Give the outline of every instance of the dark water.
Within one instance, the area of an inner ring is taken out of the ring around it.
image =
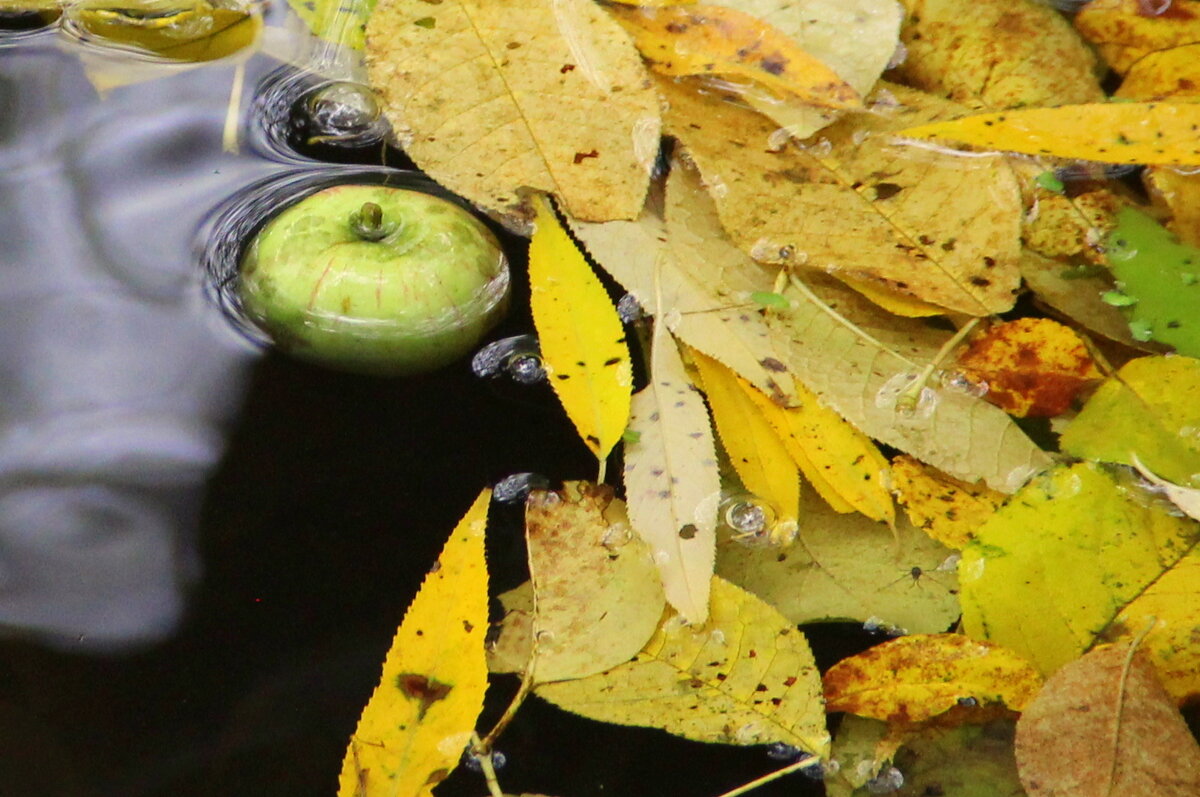
[[[309,86],[321,80],[260,53],[247,60],[237,155],[221,146],[234,69],[227,61],[186,70],[159,70],[146,79],[98,94],[90,79],[109,79],[124,55],[102,64],[52,32],[0,40],[0,620],[13,636],[0,643],[0,795],[333,795],[346,741],[375,683],[394,630],[448,532],[481,487],[514,472],[533,471],[558,479],[591,477],[596,467],[546,387],[477,379],[464,362],[423,377],[386,380],[333,373],[264,352],[227,322],[202,265],[213,250],[212,212],[262,181],[341,170],[310,159],[405,166],[403,155],[373,147],[289,152],[277,122],[287,119],[284,86]],[[759,750],[694,744],[654,731],[613,727],[569,717],[534,700],[500,742],[509,762],[499,775],[506,791],[563,795],[714,795],[780,766]],[[524,580],[519,510],[493,508],[489,555],[495,594]],[[521,240],[505,237],[514,272],[513,312],[489,339],[532,332]],[[833,626],[811,632],[822,667],[865,644],[862,635]],[[483,795],[482,777],[460,769],[438,795]],[[798,776],[755,792],[764,795],[819,794],[820,788]],[[489,726],[516,684],[502,678],[493,687],[481,726]],[[320,57],[309,64],[344,78],[352,70]]]

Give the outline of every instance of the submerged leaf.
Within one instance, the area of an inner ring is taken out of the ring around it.
[[[635,660],[589,678],[539,686],[535,694],[566,710],[609,723],[655,727],[697,741],[750,745],[782,742],[820,756],[827,757],[829,744],[819,675],[804,635],[772,607],[721,578],[712,579],[712,611],[708,623],[701,627],[684,624],[678,615],[669,615]]]
[[[484,489],[452,533],[436,563],[407,610],[384,663],[381,680],[365,708],[347,749],[339,782],[338,797],[372,797],[376,795],[430,795],[432,787],[450,775],[471,738],[488,683],[483,641],[487,628],[488,605],[484,536],[491,491]]]

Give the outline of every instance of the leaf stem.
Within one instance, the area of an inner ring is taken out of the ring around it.
[[[1157,622],[1157,616],[1150,616],[1146,625],[1131,642],[1123,666],[1119,682],[1110,760],[1111,764],[1105,792],[1106,797],[1111,794],[1119,758],[1121,716],[1123,709],[1129,671],[1138,648]]]
[[[723,793],[717,797],[738,797],[773,781],[813,765],[813,756],[805,754],[805,757],[787,766],[756,779],[734,789]]]
[[[514,718],[518,710],[530,693],[535,683],[534,674],[537,652],[536,637],[531,657],[522,675],[520,686],[503,714],[479,744],[475,746],[473,752],[478,755],[490,755],[493,746],[495,741],[511,722]]]
[[[978,325],[982,319],[975,317],[965,324],[950,338],[943,345],[935,355],[910,384],[898,395],[895,406],[896,411],[902,413],[910,413],[915,410],[919,402],[920,395],[935,372],[951,353]]]

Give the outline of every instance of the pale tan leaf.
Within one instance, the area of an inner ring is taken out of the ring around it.
[[[644,201],[649,169],[659,145],[658,100],[647,83],[642,60],[622,29],[591,0],[513,0],[504,4],[479,0],[449,0],[433,3],[417,0],[379,0],[367,29],[368,74],[371,84],[381,93],[386,113],[409,156],[437,182],[488,208],[506,213],[519,205],[518,189],[531,188],[556,193],[574,217],[596,220],[636,217]]]

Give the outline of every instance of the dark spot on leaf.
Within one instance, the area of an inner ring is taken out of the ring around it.
[[[430,786],[436,785],[446,779],[450,775],[450,770],[446,768],[442,768],[432,772],[427,778],[425,785]]]
[[[891,198],[903,190],[903,187],[894,183],[882,182],[874,186],[876,200],[886,200]]]
[[[452,684],[446,684],[417,673],[401,673],[396,678],[396,687],[407,699],[419,701],[418,720],[423,720],[426,713],[431,705],[446,698],[453,688]]]
[[[575,65],[571,64],[564,64],[560,69],[560,73],[565,74],[575,69]]]
[[[760,363],[766,370],[777,372],[785,372],[787,369],[785,365],[775,358],[768,357],[761,360]]]
[[[772,58],[765,58],[760,61],[760,65],[763,70],[773,75],[781,75],[785,70],[787,65],[787,61],[778,57]]]
[[[689,540],[694,538],[697,532],[697,527],[693,524],[687,524],[680,528],[678,534],[681,539]]]
[[[617,357],[613,357],[606,360],[604,363],[605,366],[609,366],[617,364],[621,362],[621,358]]]
[[[463,626],[465,632],[470,633],[474,630],[474,625],[467,620],[464,619],[462,622]]]
[[[573,162],[576,166],[586,159],[593,158],[598,158],[599,154],[597,150],[594,149],[586,153],[576,152],[573,158]]]
[[[969,278],[969,282],[973,285],[981,287],[986,287],[991,285],[991,281],[984,277],[978,275],[974,275]]]

